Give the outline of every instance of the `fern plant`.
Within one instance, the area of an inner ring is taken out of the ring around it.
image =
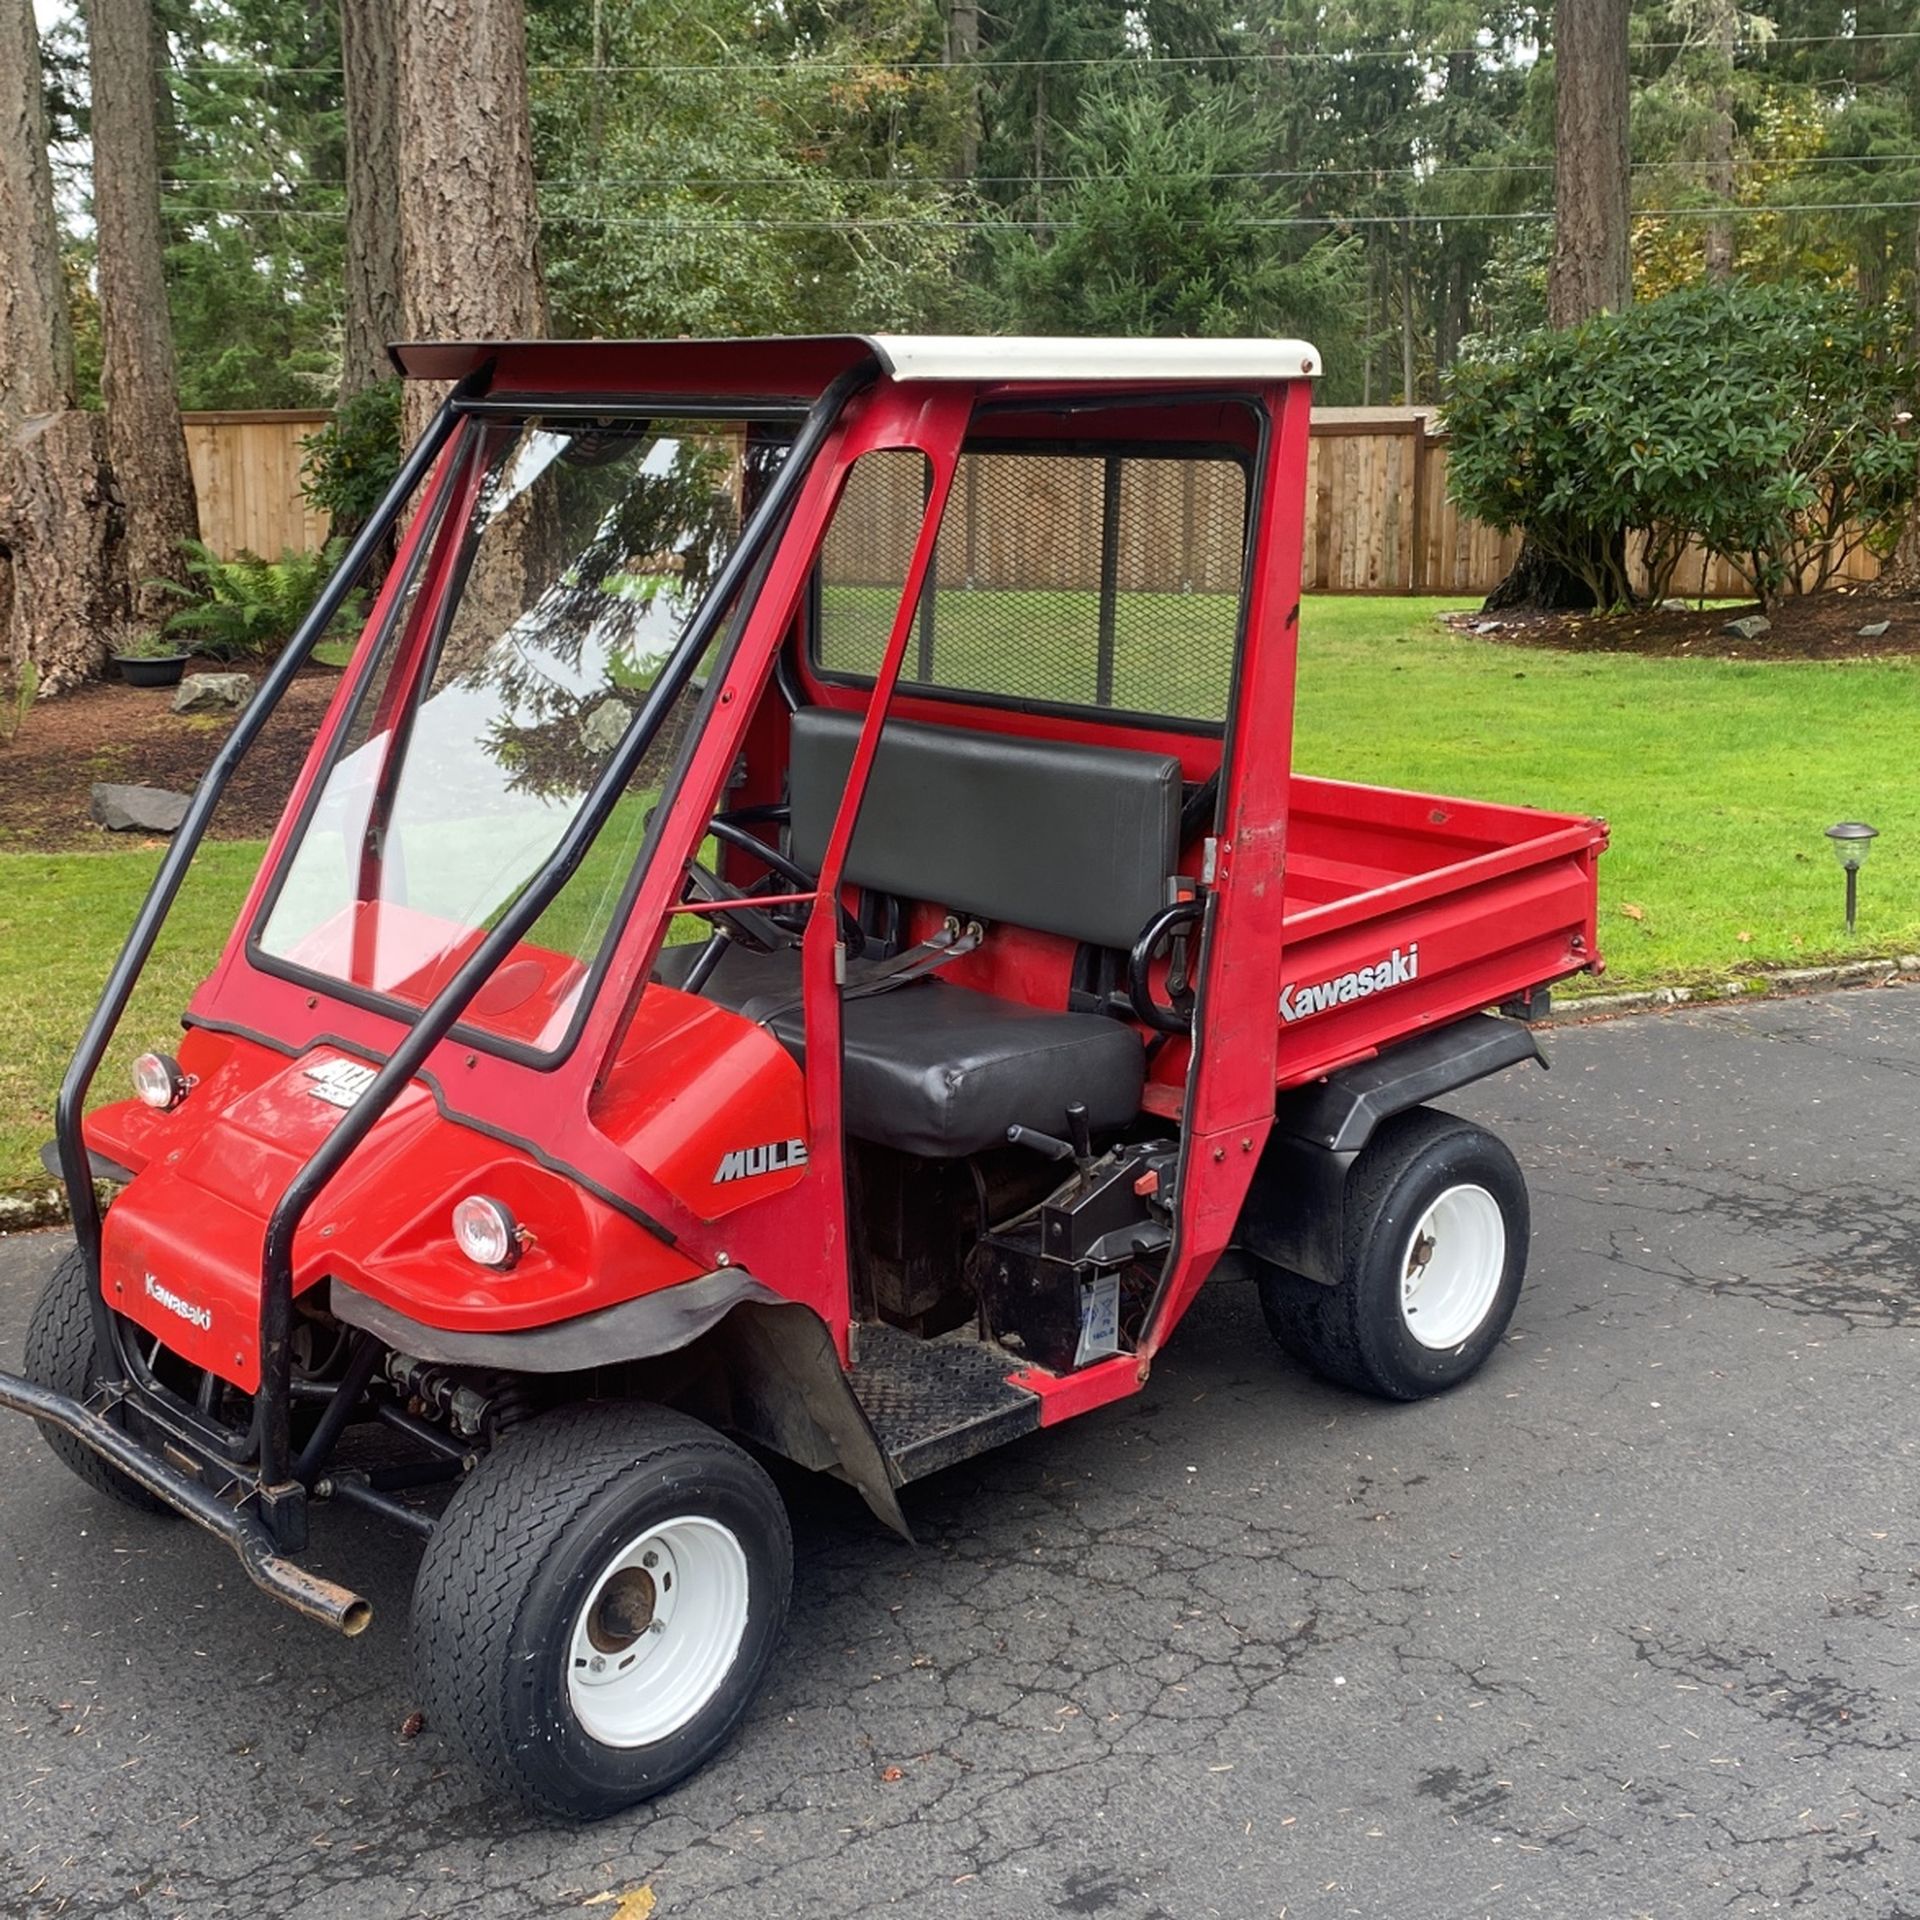
[[[168,617],[164,631],[189,638],[197,652],[227,661],[268,656],[283,647],[312,607],[338,563],[344,543],[334,540],[315,553],[288,549],[275,561],[245,551],[225,560],[200,541],[183,544],[188,583],[160,582],[165,589],[187,602]],[[351,593],[328,629],[328,637],[353,632],[364,616],[364,594]]]

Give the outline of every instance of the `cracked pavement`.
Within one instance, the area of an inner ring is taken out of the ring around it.
[[[787,1473],[798,1555],[793,1621],[765,1694],[735,1744],[702,1774],[652,1805],[592,1828],[553,1828],[490,1806],[431,1727],[407,1741],[406,1595],[417,1549],[349,1511],[317,1514],[315,1564],[369,1592],[376,1625],[347,1644],[276,1609],[211,1539],[86,1495],[15,1416],[0,1416],[0,1914],[512,1917],[616,1908],[601,1896],[651,1886],[660,1920],[758,1920],[762,1916],[1391,1916],[1568,1915],[1590,1920],[1795,1913],[1908,1920],[1920,1910],[1920,1820],[1907,1735],[1920,1598],[1913,1379],[1920,1350],[1920,989],[1887,989],[1678,1012],[1556,1032],[1552,1074],[1514,1072],[1444,1104],[1500,1129],[1527,1170],[1535,1202],[1531,1274],[1507,1344],[1473,1383],[1439,1402],[1386,1408],[1317,1384],[1269,1347],[1249,1283],[1211,1283],[1139,1396],[912,1488],[918,1550],[885,1536],[844,1488]],[[0,1352],[13,1364],[33,1289],[60,1242],[34,1235],[0,1243]]]

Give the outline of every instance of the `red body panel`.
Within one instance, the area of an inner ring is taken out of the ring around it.
[[[798,1185],[809,1162],[805,1087],[800,1066],[766,1030],[698,997],[657,986],[642,996],[632,1023],[590,1108],[594,1124],[609,1141],[645,1167],[702,1219],[716,1219]],[[738,1171],[728,1170],[732,1156],[743,1156]]]
[[[1145,1357],[1122,1353],[1088,1365],[1069,1375],[1055,1375],[1037,1367],[1010,1374],[1009,1383],[1034,1393],[1040,1400],[1039,1424],[1044,1428],[1131,1396],[1145,1384],[1149,1367]]]
[[[380,1121],[360,1152],[317,1207],[295,1250],[296,1296],[330,1275],[414,1318],[447,1329],[501,1332],[576,1316],[688,1278],[702,1270],[638,1222],[547,1164],[534,1147],[489,1137],[441,1109],[439,1083],[412,1087]],[[293,1059],[253,1041],[189,1030],[181,1064],[204,1075],[179,1108],[160,1114],[131,1100],[103,1109],[88,1119],[89,1144],[135,1170],[139,1178],[106,1216],[102,1270],[113,1304],[189,1359],[250,1390],[258,1381],[257,1324],[262,1243],[267,1219],[286,1184],[343,1111],[316,1093],[314,1072],[359,1061],[326,1044]],[[457,1251],[450,1226],[455,1202],[475,1191],[499,1199],[529,1228],[521,1259],[508,1273],[479,1268]],[[753,1030],[725,1015],[723,1045],[752,1047]],[[789,1084],[774,1112],[797,1112],[797,1085]],[[792,1083],[799,1071],[781,1054]]]

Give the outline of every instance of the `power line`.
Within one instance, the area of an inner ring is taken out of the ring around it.
[[[1075,174],[869,177],[804,172],[781,175],[737,176],[664,176],[608,175],[587,179],[538,179],[539,191],[584,192],[617,188],[706,189],[801,188],[827,180],[845,187],[893,191],[964,188],[970,186],[1058,186],[1083,184],[1094,176]],[[1401,166],[1243,170],[1201,174],[1160,171],[1132,173],[1127,177],[1161,183],[1352,179],[1390,181],[1410,179],[1418,186],[1457,175],[1553,174],[1552,162],[1445,162],[1423,170]],[[1864,156],[1821,154],[1788,159],[1753,156],[1725,161],[1680,159],[1632,161],[1631,172],[1708,171],[1727,166],[1743,170],[1777,168],[1787,173],[1813,165],[1911,164],[1920,161],[1920,152]],[[216,187],[293,191],[346,189],[345,179],[314,176],[288,180],[209,176],[166,178],[159,184],[170,191]]]
[[[900,216],[811,218],[785,217],[579,214],[557,216],[557,223],[604,228],[710,231],[748,230],[865,232],[894,228],[916,231],[1059,231],[1077,224],[1066,219],[923,219]],[[1253,229],[1393,227],[1553,221],[1552,209],[1505,212],[1354,215],[1239,216],[1226,224]],[[1741,220],[1767,215],[1850,212],[1909,212],[1920,208],[1920,199],[1740,206],[1726,204],[1634,209],[1632,218],[1648,220],[1680,219]],[[345,210],[230,206],[172,209],[182,215],[217,219],[288,218],[345,222]],[[1212,223],[1183,217],[1164,223],[1189,229]]]
[[[1124,66],[1168,70],[1225,65],[1285,65],[1348,64],[1360,61],[1420,61],[1433,64],[1461,56],[1494,57],[1502,51],[1492,44],[1434,50],[1412,46],[1360,47],[1337,51],[1282,49],[1186,54],[1143,53],[1124,49],[1108,55],[983,59],[962,64],[934,58],[890,61],[849,56],[803,55],[790,60],[710,62],[531,63],[528,74],[540,77],[744,75],[789,77],[831,73],[985,73],[1020,70],[1081,70]],[[208,62],[188,62],[159,69],[172,75],[211,74],[238,77],[341,77],[341,67]],[[1785,46],[1862,46],[1920,40],[1920,28],[1885,32],[1773,36],[1749,48],[1762,54]],[[1629,42],[1630,53],[1692,50],[1705,43],[1686,38]]]

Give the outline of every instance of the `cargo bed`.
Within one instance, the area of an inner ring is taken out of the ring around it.
[[[1281,1024],[1278,1085],[1298,1085],[1440,1021],[1500,1003],[1597,964],[1594,865],[1608,838],[1604,821],[1302,776],[1292,782],[1285,863],[1285,927],[1279,1001]]]

